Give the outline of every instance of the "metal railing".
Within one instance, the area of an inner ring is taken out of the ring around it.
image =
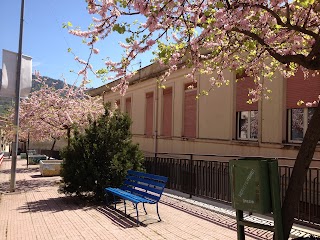
[[[153,156],[146,155],[145,160],[145,165],[147,172],[160,175],[167,176],[168,178],[167,188],[189,194],[190,197],[195,196],[224,202],[230,204],[231,202],[231,195],[229,177],[229,159],[243,158],[243,156],[226,156],[210,155],[180,154],[153,154]],[[307,175],[303,190],[301,194],[300,203],[296,216],[296,223],[311,225],[316,228],[320,229],[320,202],[319,181],[320,169],[316,168],[310,168]],[[279,166],[280,188],[280,197],[283,202],[285,193],[288,186],[293,167],[289,166]]]

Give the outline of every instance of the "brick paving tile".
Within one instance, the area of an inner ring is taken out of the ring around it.
[[[127,210],[129,217],[124,216],[123,210],[123,204],[117,204],[117,211],[113,207],[89,205],[84,204],[74,198],[57,193],[60,177],[41,177],[38,166],[32,165],[27,168],[25,160],[17,160],[16,189],[15,193],[9,193],[9,187],[11,160],[6,158],[0,167],[0,222],[0,239],[10,240],[23,239],[31,239],[51,240],[62,239],[111,240],[115,239],[124,240],[142,240],[146,239],[157,240],[183,239],[208,240],[237,240],[235,218],[187,203],[163,194],[159,207],[160,214],[163,221],[159,222],[154,205],[146,205],[148,214],[146,215],[140,205],[139,209],[140,226],[136,226],[135,217],[135,210],[130,203]],[[262,230],[246,228],[247,233],[246,240],[261,239],[272,239],[272,234]]]

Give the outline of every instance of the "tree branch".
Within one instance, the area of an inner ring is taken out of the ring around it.
[[[296,63],[302,66],[311,70],[319,70],[320,68],[320,58],[315,58],[309,59],[305,56],[301,54],[291,55],[282,55],[278,53],[259,36],[258,35],[247,30],[245,30],[234,27],[231,31],[233,31],[244,34],[245,35],[250,37],[255,40],[261,45],[262,45],[269,54],[274,58],[280,62],[284,64],[288,64],[292,62]],[[320,49],[320,46],[316,47]]]
[[[285,4],[286,8],[286,12],[287,24],[290,24],[291,20],[290,22],[290,11],[289,4],[287,3]]]
[[[276,19],[278,25],[289,29],[290,30],[291,30],[303,33],[307,35],[311,36],[316,39],[320,36],[319,35],[312,31],[306,29],[297,25],[292,25],[290,22],[284,23],[279,15],[274,11],[266,6],[265,6],[261,4],[252,4],[242,3],[238,3],[238,7],[240,6],[248,8],[252,8],[254,7],[262,9],[266,11],[272,16]]]

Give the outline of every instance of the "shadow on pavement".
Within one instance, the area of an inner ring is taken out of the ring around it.
[[[130,209],[130,207],[127,207],[127,215],[124,214],[124,208],[120,206],[120,209],[115,209],[114,207],[106,206],[100,206],[95,209],[111,220],[115,224],[120,227],[126,229],[126,228],[141,227],[146,227],[152,224],[159,223],[159,220],[150,216],[146,215],[143,211],[139,210],[139,223],[137,226],[136,216],[136,212],[134,208]]]
[[[30,202],[26,202],[25,205],[22,206],[17,209],[24,213],[37,212],[41,212],[45,211],[55,213],[55,212],[66,211],[70,211],[74,210],[81,209],[85,211],[94,208],[93,206],[84,206],[84,204],[79,203],[79,201],[76,197],[60,196],[62,197],[51,198],[35,201]]]
[[[59,184],[59,181],[52,181],[52,179],[45,180],[45,179],[38,177],[40,178],[28,180],[20,180],[16,181],[16,185],[15,192],[24,192],[33,191],[40,188],[45,187],[54,186]],[[4,182],[0,183],[0,192],[9,192],[10,186],[10,182],[8,181],[9,182]]]
[[[114,209],[114,208],[106,206],[98,206],[96,210],[101,213],[112,221],[113,221],[113,223],[120,227],[125,228],[125,229],[128,228],[136,227],[137,226],[136,219],[128,215],[126,216],[124,213]],[[142,223],[140,226],[144,226]]]
[[[194,216],[210,222],[221,226],[230,229],[237,231],[237,229],[236,220],[228,216],[223,216],[225,215],[218,214],[209,210],[204,210],[200,208],[191,209],[191,208],[186,207],[182,204],[178,202],[179,205],[176,204],[171,202],[161,201],[162,204],[166,205]],[[245,230],[246,235],[260,240],[272,239],[273,233],[264,230],[246,227]]]
[[[17,168],[16,171],[17,174],[23,173],[27,174],[35,172],[39,172],[39,167],[26,168],[26,167],[24,168]],[[11,174],[11,169],[7,169],[5,170],[1,170],[1,174]]]

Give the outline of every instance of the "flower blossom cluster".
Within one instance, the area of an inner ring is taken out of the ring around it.
[[[72,34],[89,39],[88,44],[96,54],[98,52],[94,46],[98,38],[105,39],[112,33],[117,32],[124,36],[124,42],[119,44],[124,48],[123,59],[117,63],[106,61],[106,66],[111,72],[115,72],[113,79],[122,79],[119,85],[113,90],[120,90],[123,95],[128,87],[128,80],[134,73],[128,71],[130,65],[139,55],[157,46],[156,58],[158,62],[167,66],[167,71],[159,80],[164,81],[181,65],[190,69],[189,78],[196,82],[198,73],[214,75],[210,80],[212,87],[217,87],[230,82],[222,74],[226,71],[243,71],[254,79],[257,88],[250,93],[255,100],[262,96],[267,96],[267,89],[261,87],[261,79],[272,79],[274,71],[279,71],[286,77],[294,75],[299,66],[311,70],[320,70],[320,53],[315,49],[320,43],[318,28],[320,24],[320,1],[311,1],[306,6],[295,0],[291,1],[287,0],[229,0],[225,1],[215,0],[196,0],[192,1],[182,0],[167,1],[159,0],[148,1],[142,0],[122,1],[100,0],[87,0],[89,14],[93,15],[93,27],[90,31],[70,30]],[[142,20],[138,25],[133,23],[137,16]]]
[[[27,139],[28,134],[32,140],[39,141],[43,141],[52,139],[58,139],[66,135],[66,129],[71,128],[74,124],[82,130],[88,124],[90,119],[93,120],[97,119],[104,111],[103,105],[101,103],[101,99],[90,97],[84,90],[84,88],[72,86],[65,83],[63,88],[57,89],[48,85],[44,79],[39,78],[38,80],[41,85],[40,89],[32,92],[28,98],[21,100],[19,114],[20,130],[19,134],[21,139]],[[6,130],[8,139],[11,139],[15,127],[9,124]],[[10,115],[13,120],[13,108]]]

